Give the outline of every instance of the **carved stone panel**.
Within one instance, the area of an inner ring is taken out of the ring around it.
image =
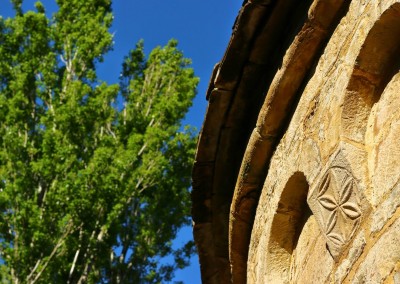
[[[359,227],[361,220],[368,210],[369,207],[358,187],[357,182],[352,173],[349,165],[339,151],[336,156],[326,169],[322,177],[313,189],[308,199],[309,205],[317,219],[322,231],[325,235],[327,243],[327,247],[334,259],[337,260],[339,256],[349,243]]]

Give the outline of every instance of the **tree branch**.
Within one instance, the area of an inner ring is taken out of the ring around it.
[[[76,251],[73,261],[69,274],[69,276],[67,284],[71,283],[72,276],[74,271],[77,260],[80,252],[80,248]]]
[[[44,271],[59,248],[63,243],[66,237],[70,234],[72,225],[73,224],[71,220],[67,226],[66,230],[56,245],[53,249],[49,257],[46,262],[43,266],[41,270],[37,273],[34,279],[30,282],[28,278],[27,281],[27,282],[31,284],[34,284],[40,277],[43,272]],[[29,274],[32,274],[32,276],[34,271]],[[37,268],[38,267],[34,268],[37,269]]]

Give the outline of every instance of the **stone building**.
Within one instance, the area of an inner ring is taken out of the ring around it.
[[[206,97],[209,103],[198,146],[193,173],[193,208],[194,234],[199,253],[203,283],[400,283],[400,29],[400,1],[388,0],[246,0],[235,23],[230,43],[222,60],[214,69]]]

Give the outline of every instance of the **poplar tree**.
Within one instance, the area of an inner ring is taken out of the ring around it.
[[[193,99],[198,80],[190,66],[190,60],[186,59],[173,39],[164,47],[156,47],[146,58],[141,41],[123,60],[120,84],[112,85],[100,81],[96,74],[96,66],[102,62],[104,54],[112,48],[113,38],[109,31],[112,21],[111,0],[56,0],[59,10],[49,19],[41,2],[35,3],[36,11],[22,11],[22,0],[12,0],[15,11],[15,18],[0,19],[0,274],[2,283],[157,283],[171,280],[174,270],[184,267],[193,251],[192,241],[178,249],[171,245],[180,227],[189,223],[189,198],[190,174],[196,139],[194,130],[180,124]],[[167,257],[173,262],[160,261]]]

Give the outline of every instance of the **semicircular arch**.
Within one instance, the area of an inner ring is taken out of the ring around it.
[[[296,249],[308,246],[302,244],[303,241],[308,239],[313,232],[305,232],[313,229],[310,227],[310,223],[315,223],[314,229],[318,230],[317,234],[319,235],[319,230],[312,212],[307,203],[307,197],[309,190],[309,185],[306,178],[302,172],[295,172],[288,180],[282,192],[272,221],[267,248],[268,254],[266,262],[267,272],[266,279],[268,283],[287,283],[294,280],[293,278],[297,278],[297,273],[292,269],[298,265],[293,265],[294,262],[303,262],[303,260],[296,259]],[[305,256],[304,252],[298,255]]]
[[[384,89],[393,76],[400,70],[400,3],[395,3],[388,8],[375,23],[369,32],[365,40],[357,57],[355,65],[347,87],[343,103],[343,107],[341,121],[341,135],[345,140],[349,140],[358,143],[365,144],[365,135],[369,116],[372,108],[376,102],[378,102]]]

